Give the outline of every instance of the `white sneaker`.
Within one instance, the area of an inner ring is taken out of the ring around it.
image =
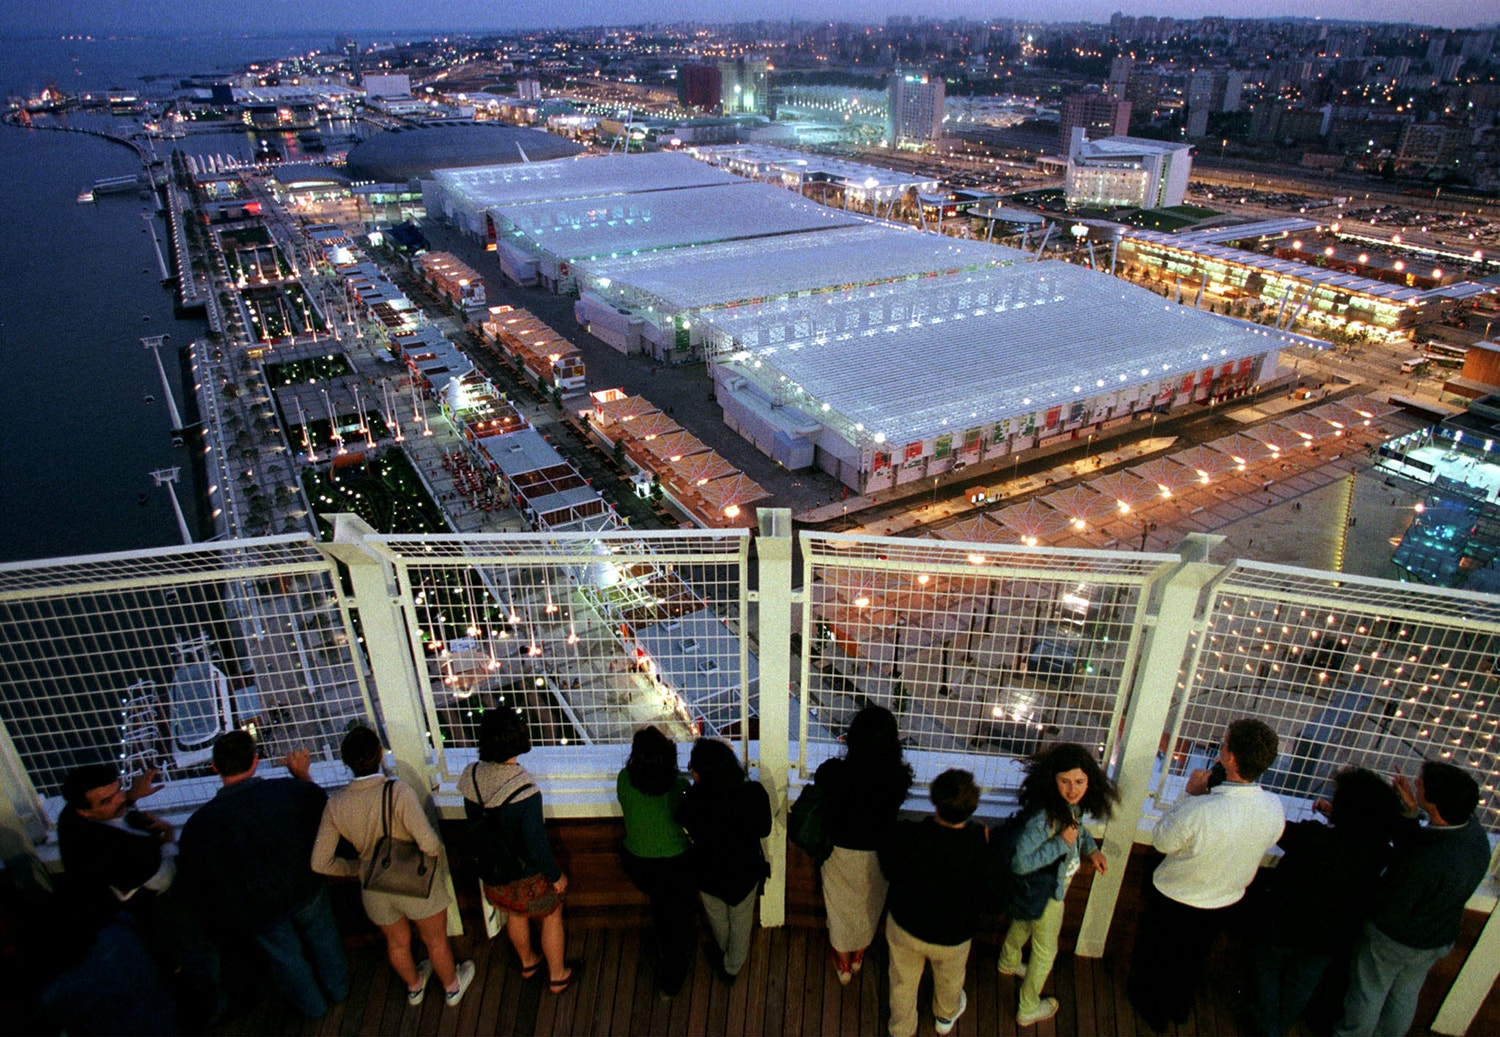
[[[1013,968],[1008,968],[1002,963],[997,966],[999,974],[1023,979],[1028,969],[1024,963],[1018,965]]]
[[[452,991],[445,991],[445,1004],[449,1007],[456,1007],[461,1002],[467,989],[472,982],[476,971],[472,960],[467,960],[458,964],[456,968],[457,989]]]
[[[1050,1018],[1059,1011],[1059,1001],[1053,997],[1045,997],[1040,1000],[1037,1010],[1032,1014],[1018,1013],[1016,1019],[1018,1026],[1026,1027]]]
[[[409,1006],[416,1007],[423,1003],[428,983],[432,974],[432,966],[429,960],[424,960],[417,965],[418,983],[415,988],[409,988],[407,992],[407,1001]]]
[[[952,1017],[948,1018],[935,1017],[934,1022],[935,1032],[942,1037],[952,1032],[957,1021],[964,1013],[967,1007],[967,1000],[966,993],[960,990],[960,1002],[957,1010]]]

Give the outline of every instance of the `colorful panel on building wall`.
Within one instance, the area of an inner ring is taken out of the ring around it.
[[[982,429],[979,427],[973,427],[965,430],[963,437],[963,450],[966,452],[977,450],[979,447],[982,434]]]
[[[888,453],[876,452],[873,459],[873,470],[877,472],[881,471],[890,465],[891,457]]]
[[[910,463],[921,458],[923,451],[923,445],[921,441],[908,444],[905,448],[904,455],[904,462]]]
[[[935,459],[947,458],[952,452],[953,438],[952,434],[947,434],[938,437],[935,441],[933,455]]]
[[[1191,373],[1184,377],[1178,392],[1184,394],[1191,394],[1194,383],[1194,377]]]
[[[1061,407],[1054,407],[1047,409],[1045,417],[1045,429],[1050,431],[1058,425],[1061,417]]]
[[[1238,364],[1238,369],[1239,373],[1247,373],[1252,370],[1254,362],[1254,358],[1242,358]]]

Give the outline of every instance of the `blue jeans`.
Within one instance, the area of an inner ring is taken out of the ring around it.
[[[1403,1037],[1408,1031],[1416,1011],[1418,996],[1429,969],[1452,950],[1452,946],[1423,949],[1409,947],[1390,938],[1367,921],[1351,967],[1351,985],[1344,1004],[1343,1018],[1334,1032],[1338,1035],[1374,1035]]]
[[[1284,945],[1268,944],[1257,950],[1254,963],[1254,1031],[1269,1037],[1280,1037],[1290,1029],[1306,1007],[1332,959],[1332,954],[1303,952]]]
[[[270,960],[273,981],[294,1005],[307,1016],[318,1019],[326,1015],[329,1005],[346,999],[349,992],[349,974],[347,960],[326,889],[321,889],[314,896],[277,922],[255,934],[254,939]]]

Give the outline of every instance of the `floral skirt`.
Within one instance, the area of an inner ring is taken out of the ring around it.
[[[561,906],[563,897],[543,875],[539,873],[499,887],[485,885],[484,890],[487,899],[508,914],[521,915],[530,918],[540,918],[550,915]]]

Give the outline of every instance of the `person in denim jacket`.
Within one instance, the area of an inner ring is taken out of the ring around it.
[[[1048,870],[1055,876],[1053,891],[1039,917],[1032,919],[1013,917],[1001,951],[998,967],[1000,974],[1021,977],[1017,1018],[1018,1026],[1028,1026],[1056,1014],[1058,999],[1040,995],[1053,967],[1063,918],[1063,904],[1069,882],[1085,856],[1099,873],[1107,870],[1106,856],[1079,822],[1083,813],[1107,821],[1120,795],[1087,749],[1072,743],[1060,743],[1027,760],[1027,775],[1019,794],[1023,820],[1009,867],[1017,876]],[[1032,943],[1030,964],[1022,964],[1021,952],[1028,940]]]

